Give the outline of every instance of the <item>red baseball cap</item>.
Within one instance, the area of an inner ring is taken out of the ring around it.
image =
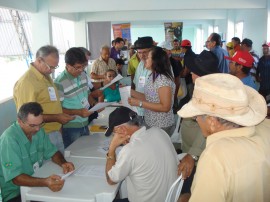
[[[180,46],[183,47],[191,47],[191,42],[189,40],[185,39],[184,41],[183,39]]]
[[[246,67],[250,67],[250,69],[253,65],[254,59],[251,54],[247,51],[244,51],[240,50],[236,52],[235,53],[232,57],[224,56],[226,60],[227,59],[233,61]]]
[[[262,47],[270,47],[270,42],[264,42],[266,43],[262,44]]]

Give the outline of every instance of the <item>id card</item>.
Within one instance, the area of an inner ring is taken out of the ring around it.
[[[87,99],[84,97],[81,101],[82,106],[86,109],[89,109],[90,105]]]
[[[57,98],[55,90],[53,87],[48,87],[49,96],[51,101],[57,101]]]
[[[139,79],[139,83],[138,84],[139,88],[144,88],[146,79],[145,76],[140,76]]]
[[[37,162],[33,165],[33,169],[35,173],[39,168],[39,163]]]

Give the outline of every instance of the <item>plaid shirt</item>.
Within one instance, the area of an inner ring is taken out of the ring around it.
[[[108,64],[103,60],[101,56],[99,58],[95,60],[93,64],[91,70],[91,74],[92,72],[98,75],[104,75],[105,73],[108,69],[112,69],[116,71],[117,72],[116,64],[114,60],[115,59],[109,58],[108,63]],[[92,79],[93,82],[101,82],[105,80],[103,79],[96,79],[98,80]]]

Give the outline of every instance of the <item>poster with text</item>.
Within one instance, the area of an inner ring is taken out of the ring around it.
[[[120,37],[127,40],[127,41],[131,43],[131,40],[130,23],[126,23],[124,24],[114,24],[112,25],[113,29],[113,31],[114,39],[118,37]]]

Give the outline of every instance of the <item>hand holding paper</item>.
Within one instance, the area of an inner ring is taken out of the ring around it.
[[[94,111],[92,112],[97,111],[100,109],[104,108],[113,104],[115,104],[115,102],[100,102],[102,103],[97,103],[95,106],[90,109],[88,110],[90,111]]]

